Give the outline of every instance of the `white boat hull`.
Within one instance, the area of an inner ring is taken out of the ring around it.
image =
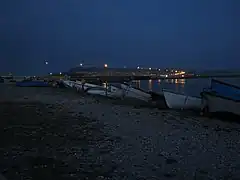
[[[151,100],[151,94],[148,93],[136,88],[130,87],[130,86],[125,84],[121,84],[121,87],[124,91],[124,96],[127,97],[134,98],[144,101],[149,102],[147,101]]]
[[[110,87],[107,88],[109,89],[102,87],[93,87],[86,90],[86,91],[88,94],[97,95],[109,97],[114,97],[118,98],[123,96],[123,90],[115,87],[114,86],[110,86]]]
[[[75,82],[73,86],[73,89],[74,87],[77,91],[81,91],[83,89],[82,85],[78,84]]]
[[[188,95],[178,94],[176,93],[163,90],[163,92],[167,106],[172,109],[201,109],[201,102],[202,102],[200,97],[186,96]]]
[[[80,88],[77,90],[84,90],[84,91],[88,89],[88,88],[97,87],[103,87],[95,84],[85,83],[80,82],[82,81],[77,81],[75,82],[77,87],[78,88]]]
[[[75,82],[73,81],[68,80],[64,80],[62,81],[65,87],[68,87],[73,88],[75,84]]]
[[[207,108],[207,111],[211,113],[224,112],[229,112],[238,115],[240,115],[240,101],[236,101],[231,99],[219,96],[216,96],[209,93],[203,93],[202,108],[202,109]]]

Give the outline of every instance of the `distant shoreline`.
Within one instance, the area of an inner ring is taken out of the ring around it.
[[[217,78],[240,78],[240,74],[226,74],[212,75],[204,74],[194,75],[190,75],[186,74],[185,76],[171,76],[167,77],[157,76],[82,76],[80,75],[70,76],[71,80],[75,80],[84,79],[90,81],[94,81],[98,80],[112,82],[118,82],[136,80],[154,80],[181,79],[198,79]],[[41,76],[39,77],[43,79],[54,80],[58,80],[65,77],[63,75],[59,76]],[[13,76],[12,79],[23,79],[24,76]],[[7,77],[1,76],[5,79],[9,79],[9,77]]]
[[[86,80],[90,80],[99,79],[106,81],[115,81],[132,80],[156,80],[173,79],[195,79],[212,78],[240,78],[240,75],[195,75],[193,76],[187,76],[181,77],[177,76],[169,77],[162,77],[144,76],[107,76],[87,77],[73,77],[71,78],[72,80],[81,78]]]

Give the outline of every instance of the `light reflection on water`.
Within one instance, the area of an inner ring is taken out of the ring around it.
[[[149,80],[148,83],[148,90],[151,91],[152,91],[153,86],[152,81],[153,80]]]
[[[167,89],[172,90],[176,92],[183,93],[185,93],[189,95],[199,96],[201,91],[205,88],[209,86],[210,78],[202,79],[169,79],[149,80],[145,80],[139,81],[141,80],[134,81],[134,85],[139,88],[141,88],[148,91],[161,92],[163,88],[164,89]],[[227,82],[237,84],[235,85],[240,85],[240,79],[238,78],[222,78],[218,80],[221,80]]]
[[[160,80],[150,80],[144,81],[139,80],[133,81],[133,82],[137,88],[141,88],[150,91],[160,91],[164,88],[169,89],[175,89],[173,90],[178,91],[185,87],[184,86],[186,82],[186,80],[184,79],[168,79],[162,80],[158,79]],[[174,88],[172,87],[173,85],[174,87]]]
[[[134,82],[134,83],[136,87],[144,89],[148,91],[161,92],[163,88],[164,89],[167,89],[174,90],[174,91],[183,93],[184,91],[185,86],[186,82],[186,79],[168,79],[162,80],[158,79],[160,80],[151,80],[143,81],[145,80],[139,81],[141,80],[135,81]]]
[[[139,86],[138,87],[149,91],[150,90],[154,91],[155,92],[161,92],[163,88],[164,89],[167,89],[182,93],[185,93],[189,95],[195,95],[193,96],[200,95],[200,92],[205,88],[209,86],[210,78],[204,78],[202,79],[167,79],[146,81],[143,80],[138,82]],[[238,78],[219,78],[219,80],[220,80],[238,85],[240,85],[240,79]]]
[[[136,85],[137,88],[141,88],[141,83],[140,82],[142,81],[139,80],[137,80],[135,81]]]
[[[184,87],[184,85],[186,81],[186,79],[175,79],[175,82],[172,78],[172,83],[178,84],[182,84]]]

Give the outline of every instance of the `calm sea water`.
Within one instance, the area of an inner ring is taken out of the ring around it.
[[[139,81],[135,81],[134,84],[137,87],[139,87],[143,89],[152,91],[157,92],[161,92],[163,88],[182,93],[189,94],[187,95],[199,96],[202,90],[210,85],[210,78],[206,78],[202,79],[175,79],[159,80]],[[217,78],[220,80],[240,86],[240,78]]]

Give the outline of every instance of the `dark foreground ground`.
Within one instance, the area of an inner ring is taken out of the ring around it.
[[[0,156],[0,166],[5,176],[9,179],[49,179],[83,179],[87,177],[91,179],[95,179],[102,176],[105,177],[110,176],[114,171],[116,164],[108,158],[103,156],[109,153],[116,142],[118,138],[108,138],[102,131],[103,125],[95,120],[84,117],[79,113],[72,116],[71,112],[63,107],[55,105],[50,105],[37,102],[25,103],[20,102],[16,103],[8,102],[0,103],[1,109],[1,126],[2,130],[0,136],[1,143]]]
[[[146,180],[163,179],[240,179],[239,135],[240,133],[239,124],[223,122],[213,119],[208,119],[185,113],[164,110],[139,108],[114,104],[103,100],[98,100],[63,90],[55,89],[18,88],[11,86],[1,86],[0,113],[0,172],[9,180],[27,179],[44,180],[104,179],[135,180],[148,179]]]

